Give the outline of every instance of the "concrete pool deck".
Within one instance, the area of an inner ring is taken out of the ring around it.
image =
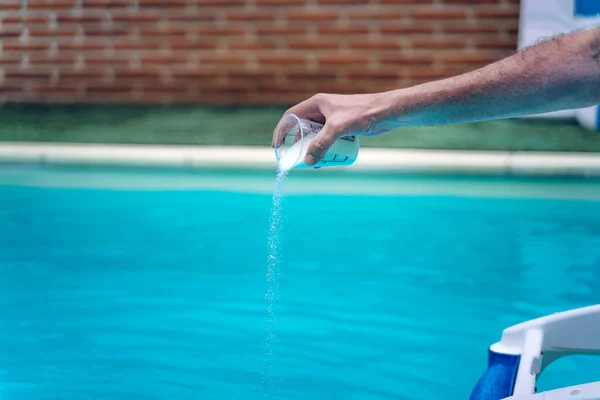
[[[0,147],[0,163],[20,163],[54,165],[118,166],[145,167],[174,167],[198,169],[210,168],[256,170],[274,170],[276,165],[273,152],[269,147],[213,146],[88,144],[27,142],[1,142]],[[349,172],[410,173],[540,176],[600,176],[600,153],[561,153],[485,151],[425,150],[370,148],[362,148],[355,164],[342,169]]]

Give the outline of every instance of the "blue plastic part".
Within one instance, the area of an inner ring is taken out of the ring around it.
[[[600,132],[600,105],[596,107],[596,123],[594,129],[596,132]]]
[[[596,0],[575,0],[574,9],[574,16],[595,16],[600,14],[600,1]]]
[[[520,360],[520,355],[513,355],[493,352],[491,349],[488,353],[488,369],[478,381],[470,396],[470,400],[500,400],[512,396]]]

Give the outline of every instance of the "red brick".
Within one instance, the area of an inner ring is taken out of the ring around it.
[[[257,89],[262,92],[277,93],[287,93],[292,92],[301,93],[305,93],[307,89],[307,86],[305,82],[289,82],[284,85],[271,81],[262,81],[257,83]]]
[[[365,4],[369,4],[371,0],[317,0],[317,3],[321,5],[346,5]]]
[[[21,7],[21,1],[13,0],[3,0],[0,4],[0,10],[5,11],[15,10],[19,10]]]
[[[286,70],[286,76],[288,80],[313,81],[317,81],[321,80],[330,81],[335,80],[337,76],[337,72],[325,71],[306,71],[308,70],[300,71],[290,71]]]
[[[244,35],[246,29],[242,26],[213,26],[209,27],[201,26],[196,28],[197,35],[202,36],[204,35],[209,36],[229,36]]]
[[[267,21],[275,19],[275,11],[268,9],[258,9],[256,10],[234,10],[226,12],[226,19],[233,21]]]
[[[41,43],[37,42],[15,42],[5,41],[3,44],[3,51],[41,51],[49,49],[49,44],[46,42]]]
[[[32,69],[10,68],[5,68],[5,78],[8,82],[12,79],[49,79],[51,74],[50,70],[42,69]]]
[[[245,0],[189,0],[189,4],[193,4],[199,7],[237,7],[245,5]]]
[[[439,40],[433,39],[416,39],[411,42],[413,48],[418,49],[452,49],[465,48],[467,44],[464,40],[457,40],[443,39]]]
[[[336,49],[339,45],[339,41],[333,40],[331,39],[320,38],[316,39],[295,39],[297,40],[292,39],[287,41],[287,47],[290,49],[313,50],[320,49]]]
[[[160,72],[152,68],[143,68],[141,69],[119,69],[114,72],[115,79],[142,79],[147,78],[160,79]]]
[[[99,25],[97,26],[86,26],[84,29],[84,35],[88,37],[95,37],[108,38],[120,36],[127,36],[131,33],[128,28],[121,26],[112,26],[104,27]]]
[[[130,63],[129,57],[122,55],[107,55],[93,54],[89,55],[85,54],[85,63],[88,65],[93,66],[97,65],[102,66],[109,65],[111,66],[118,65],[122,66]]]
[[[6,15],[2,17],[2,24],[14,24],[25,23],[34,24],[38,23],[42,24],[50,22],[48,15],[38,15],[34,14],[18,15],[10,14],[12,15]]]
[[[23,29],[15,28],[4,28],[0,29],[0,39],[12,38],[16,38],[20,36],[21,36],[22,30]]]
[[[498,57],[493,56],[489,55],[450,55],[442,58],[442,62],[449,64],[486,64],[494,62],[498,60]]]
[[[81,42],[74,42],[60,41],[58,44],[59,51],[69,50],[78,51],[88,51],[101,50],[106,48],[107,46],[104,42],[86,40]]]
[[[180,94],[188,92],[190,89],[190,87],[185,85],[163,84],[152,84],[146,83],[142,85],[142,92],[147,93],[161,93]]]
[[[160,15],[158,12],[142,11],[143,12],[115,14],[112,14],[112,22],[122,22],[126,23],[133,22],[154,22],[160,20]]]
[[[442,28],[444,33],[453,34],[465,34],[488,33],[498,33],[500,29],[496,26],[488,25],[443,25]]]
[[[418,79],[431,80],[443,78],[449,76],[449,72],[437,69],[413,69],[409,71],[409,75],[411,78]]]
[[[168,12],[163,13],[163,19],[167,20],[171,22],[192,22],[196,23],[207,22],[212,22],[217,20],[217,14],[214,12],[201,12],[183,11],[177,10],[175,11]]]
[[[83,0],[82,7],[87,8],[124,8],[128,7],[135,6],[135,0]]]
[[[232,53],[227,54],[205,54],[200,57],[199,62],[201,65],[212,64],[245,64],[248,58],[244,55]]]
[[[71,54],[61,54],[56,56],[40,55],[30,55],[28,60],[29,64],[34,65],[74,65],[76,61],[75,55]]]
[[[295,6],[301,6],[305,5],[305,0],[254,0],[257,7],[258,6],[284,6],[288,7]]]
[[[0,65],[4,66],[11,65],[9,66],[19,65],[21,62],[21,57],[22,56],[13,54],[11,55],[3,54],[5,55],[0,56]]]
[[[417,25],[387,24],[383,24],[379,26],[379,31],[384,34],[399,34],[403,35],[418,34],[429,34],[433,33],[433,27],[430,25],[421,24]]]
[[[247,70],[244,69],[240,70],[232,70],[228,71],[223,75],[227,78],[231,80],[252,80],[263,79],[272,80],[276,79],[277,74],[273,71],[268,71],[263,69],[257,70]]]
[[[292,10],[287,12],[286,16],[289,21],[316,22],[314,21],[333,21],[338,19],[338,12],[332,11],[321,10],[317,11],[303,10]]]
[[[16,82],[5,82],[1,84],[0,85],[0,93],[3,94],[10,94],[22,92],[24,90],[23,85]]]
[[[466,10],[453,10],[431,9],[425,9],[423,10],[413,10],[410,14],[413,19],[436,20],[462,19],[466,19]]]
[[[362,79],[365,80],[393,80],[400,79],[402,76],[401,70],[393,69],[380,70],[375,71],[361,70],[349,71],[346,76],[352,80]]]
[[[143,37],[147,36],[154,37],[177,36],[184,36],[187,34],[188,28],[184,26],[173,25],[168,26],[160,25],[154,25],[144,26],[139,29],[139,34]]]
[[[45,98],[48,94],[55,95],[60,94],[67,95],[73,97],[77,96],[78,89],[78,85],[71,85],[73,84],[66,85],[62,82],[58,85],[54,85],[49,83],[39,82],[34,82],[31,87],[32,94],[43,94]]]
[[[443,0],[444,4],[453,5],[469,5],[473,6],[475,5],[473,1],[474,0]],[[501,0],[477,0],[477,1],[476,5],[485,4],[499,4],[503,1]]]
[[[41,38],[64,37],[71,37],[77,35],[77,28],[73,26],[60,26],[54,29],[50,29],[49,27],[33,27],[29,29],[29,36],[33,38]]]
[[[167,42],[167,47],[176,50],[209,50],[217,48],[217,42],[213,40],[206,40],[206,39],[194,41],[171,39]]]
[[[120,38],[116,38],[112,44],[113,44],[114,49],[119,50],[157,50],[160,46],[160,41],[143,40],[139,40]]]
[[[257,26],[256,31],[257,35],[272,36],[279,36],[302,35],[306,35],[307,31],[307,27],[300,25],[288,25],[286,26]]]
[[[519,29],[519,27],[517,26],[511,26],[506,28],[506,32],[510,35],[516,38],[518,37]]]
[[[149,7],[166,8],[170,8],[170,7],[174,8],[185,7],[187,4],[187,0],[138,0],[138,4],[140,8]]]
[[[181,79],[204,80],[215,80],[218,76],[218,72],[216,69],[186,68],[188,69],[175,69],[171,71],[173,79]]]
[[[367,34],[369,30],[367,26],[354,24],[348,25],[341,25],[321,24],[318,28],[318,32],[321,34],[326,35],[330,34],[335,35],[341,35],[362,34]]]
[[[270,49],[274,49],[277,45],[272,41],[259,40],[257,41],[248,41],[242,40],[238,41],[234,40],[227,43],[228,48],[232,50],[251,50]]]
[[[382,8],[362,8],[355,10],[351,9],[348,13],[348,17],[352,20],[398,20],[409,14],[408,11],[401,9],[396,9],[390,10]]]
[[[315,94],[315,92],[298,94],[296,93],[263,93],[258,92],[254,93],[250,93],[247,99],[251,104],[264,105],[285,105],[290,106],[308,98],[310,95]]]
[[[435,62],[432,57],[420,56],[406,56],[399,54],[391,54],[389,55],[384,55],[380,58],[380,62],[384,64],[390,64],[409,65],[422,66],[427,65],[431,65]]]
[[[128,85],[123,83],[115,84],[116,83],[110,84],[99,84],[93,83],[95,84],[90,85],[85,88],[86,93],[90,93],[93,94],[97,93],[101,94],[108,93],[127,93],[133,91],[133,86]]]
[[[389,39],[382,39],[378,40],[357,40],[348,42],[351,49],[357,49],[378,50],[376,49],[385,50],[390,50],[399,49],[400,45],[397,40]]]
[[[519,18],[519,9],[475,9],[474,11],[474,15],[476,19],[494,19],[492,20],[501,19],[515,19],[515,20]]]
[[[60,23],[92,23],[96,22],[97,23],[106,21],[106,17],[104,14],[92,13],[85,13],[83,14],[59,14],[57,17],[57,21],[60,25]]]
[[[354,54],[328,54],[328,55],[319,56],[318,60],[320,64],[340,65],[351,64],[366,64],[368,61],[368,57],[364,55]]]
[[[94,67],[90,68],[81,69],[67,68],[59,68],[59,76],[61,81],[93,80],[99,80],[105,77],[106,73],[105,68],[97,68]]]
[[[409,4],[421,5],[430,4],[434,4],[436,0],[379,0],[380,4],[400,4],[404,5]]]
[[[177,64],[184,64],[188,62],[188,57],[184,54],[170,54],[166,55],[156,54],[149,54],[139,57],[142,64],[166,65]]]
[[[287,53],[288,54],[263,54],[258,56],[259,63],[264,64],[292,65],[301,64],[306,64],[306,57],[299,55],[295,55]]]
[[[509,40],[502,40],[480,39],[475,39],[475,47],[482,49],[489,49],[510,50],[517,50],[517,41]]]
[[[74,8],[77,4],[77,0],[52,0],[48,1],[44,0],[29,0],[27,3],[27,10],[34,10],[43,9],[48,10],[67,9]]]

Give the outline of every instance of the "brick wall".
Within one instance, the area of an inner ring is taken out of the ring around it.
[[[414,84],[470,70],[509,55],[516,49],[520,0],[97,0],[0,0],[0,95],[4,101],[183,102],[290,104],[318,92],[354,93],[380,91]]]

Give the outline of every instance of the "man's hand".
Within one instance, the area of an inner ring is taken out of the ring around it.
[[[376,94],[348,95],[318,94],[294,106],[286,111],[283,115],[294,114],[301,118],[324,124],[323,128],[312,142],[307,152],[305,161],[307,165],[311,166],[319,162],[338,138],[342,136],[365,135],[375,135],[387,132],[379,122],[382,116],[385,105],[381,100],[382,93]],[[282,144],[273,142],[274,146]]]

